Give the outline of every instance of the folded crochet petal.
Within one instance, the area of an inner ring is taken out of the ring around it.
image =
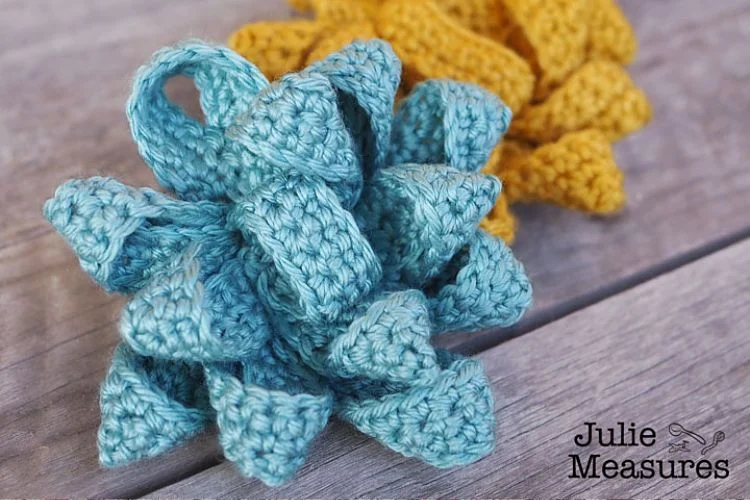
[[[436,0],[435,3],[451,17],[470,30],[499,42],[504,43],[515,26],[510,14],[505,6],[505,0]]]
[[[201,368],[196,365],[141,357],[121,343],[115,351],[109,371],[102,385],[100,394],[101,422],[98,434],[99,460],[104,467],[114,467],[161,454],[191,438],[203,430],[211,416]]]
[[[588,59],[608,59],[623,64],[629,64],[635,57],[637,50],[637,40],[633,29],[623,12],[614,0],[589,0],[590,6],[588,52]]]
[[[154,274],[168,265],[169,261],[197,239],[208,241],[203,259],[207,270],[215,268],[237,244],[237,238],[225,229],[226,205],[209,202],[190,203],[174,200],[148,188],[138,189],[129,187],[111,178],[94,177],[86,180],[71,180],[58,187],[53,198],[47,201],[44,207],[44,215],[64,238],[76,253],[84,270],[109,292],[132,293],[145,286]]]
[[[334,321],[355,308],[362,298],[380,281],[381,271],[379,262],[367,240],[361,233],[350,213],[343,208],[334,192],[321,181],[296,175],[276,179],[259,188],[246,200],[237,204],[230,216],[233,226],[239,229],[250,247],[262,249],[272,260],[274,271],[267,273],[260,260],[258,267],[261,271],[258,278],[259,294],[275,312],[285,315],[286,319],[313,323]]]
[[[434,348],[429,344],[430,332],[430,323],[426,300],[423,294],[416,290],[390,293],[373,303],[364,314],[351,323],[345,334],[335,338],[330,346],[329,363],[339,377],[358,377],[395,382],[412,382],[418,379],[434,377],[439,369]]]
[[[518,224],[515,218],[509,209],[508,203],[508,199],[505,193],[501,193],[492,209],[480,223],[480,227],[489,233],[504,240],[507,245],[511,245],[514,241],[516,229]]]
[[[628,74],[619,64],[604,60],[594,60],[586,63],[579,68],[559,87],[553,91],[545,101],[529,106],[513,119],[509,132],[510,136],[544,144],[556,140],[569,132],[590,128],[599,128],[599,120],[601,116],[610,116],[609,109],[615,106],[620,97],[636,88]],[[616,110],[634,115],[625,119],[638,124],[629,126],[627,132],[642,126],[650,119],[650,108],[647,104],[630,109],[620,106]],[[614,134],[616,139],[622,134]]]
[[[355,209],[357,219],[383,265],[384,281],[389,283],[400,282],[410,287],[420,287],[428,279],[434,277],[473,234],[478,223],[492,207],[500,189],[500,182],[493,176],[467,172],[441,165],[401,165],[381,170],[368,185],[360,202]]]
[[[371,397],[361,391],[358,396],[341,398],[338,415],[361,431],[375,438],[386,446],[408,457],[416,457],[436,467],[444,468],[471,463],[490,453],[494,447],[494,432],[495,428],[494,405],[491,388],[479,361],[460,357],[438,350],[442,371],[428,384],[411,386],[400,391],[381,394],[379,390]]]
[[[378,10],[376,21],[376,27],[379,35],[392,44],[394,50],[404,64],[404,78],[407,84],[411,85],[428,78],[448,78],[477,84],[498,96],[515,113],[531,100],[534,86],[534,74],[528,63],[513,50],[467,29],[440,9],[432,0],[389,0]]]
[[[260,168],[257,161],[240,144],[226,138],[225,129],[236,120],[237,115],[248,108],[259,90],[267,86],[269,82],[256,67],[229,49],[197,42],[190,42],[179,46],[162,49],[136,75],[127,108],[132,134],[140,153],[161,184],[186,200],[221,200],[234,193],[241,171],[247,168]],[[200,92],[200,101],[205,117],[205,125],[190,117],[177,105],[169,101],[164,92],[164,85],[171,77],[185,75],[192,78]]]
[[[504,144],[501,161],[493,167],[504,182],[504,192],[510,203],[538,201],[558,204],[563,207],[601,214],[613,213],[622,208],[626,200],[623,174],[616,165],[611,144],[605,135],[598,130],[590,129],[566,134],[558,141],[542,145],[535,149],[521,142],[509,140]]]
[[[288,73],[301,70],[304,65],[306,56],[317,40],[323,27],[319,22],[303,19],[294,19],[290,20],[266,21],[247,24],[236,31],[231,35],[227,42],[228,47],[256,65],[271,80],[278,78]]]
[[[394,120],[391,152],[389,164],[419,163],[445,164],[465,171],[477,171],[485,165],[493,149],[510,125],[512,113],[496,96],[475,85],[439,79],[426,81],[417,85],[400,105]]]
[[[514,257],[510,249],[499,239],[488,234],[481,230],[477,230],[466,249],[460,252],[445,271],[433,282],[431,288],[437,291],[429,299],[430,310],[434,333],[459,332],[468,332],[494,327],[505,327],[516,323],[531,304],[532,290],[523,267]]]
[[[339,95],[339,105],[345,121],[357,144],[361,164],[367,178],[384,166],[389,146],[395,94],[400,81],[401,63],[389,45],[381,40],[372,40],[368,42],[358,41],[350,44],[341,50],[310,66],[304,73],[318,73],[329,79]]]
[[[542,99],[574,70],[580,66],[585,60],[588,37],[589,0],[566,0],[560,1],[538,0],[503,0],[504,7],[516,28],[511,31],[506,43],[529,61],[537,77],[535,92],[535,99]]]
[[[252,107],[240,116],[227,132],[229,136],[243,145],[252,153],[277,169],[298,172],[303,175],[323,179],[338,196],[345,207],[349,207],[356,203],[362,187],[363,175],[358,159],[352,133],[339,109],[337,93],[328,78],[315,72],[286,75],[259,93]],[[261,183],[241,186],[244,196],[248,196],[256,187],[265,183],[265,178]]]
[[[356,41],[366,41],[376,39],[377,35],[373,22],[365,18],[361,20],[326,25],[326,36],[318,39],[309,53],[306,58],[307,64],[312,64],[321,60],[338,50],[339,50]]]
[[[653,112],[650,101],[642,89],[635,87],[629,89],[614,99],[608,108],[601,113],[588,125],[600,131],[612,142],[619,140],[643,127],[651,121]]]
[[[216,274],[207,276],[201,272],[198,246],[192,246],[174,260],[169,267],[160,273],[125,306],[120,323],[120,332],[124,340],[137,352],[143,355],[165,358],[199,361],[225,360],[246,357],[256,353],[265,346],[270,335],[270,327],[265,313],[253,290],[239,258],[232,258],[225,262]]]
[[[284,367],[276,366],[278,361],[266,357],[239,363],[206,365],[206,375],[211,404],[216,411],[219,430],[219,439],[227,459],[235,463],[244,475],[257,478],[271,486],[279,485],[288,480],[303,463],[310,443],[325,426],[333,408],[333,399],[330,393],[312,379],[304,379],[287,375]]]
[[[381,0],[288,0],[288,3],[296,10],[305,13],[312,12],[317,20],[325,25],[330,26],[336,23],[356,22],[361,21],[374,16],[381,4]]]

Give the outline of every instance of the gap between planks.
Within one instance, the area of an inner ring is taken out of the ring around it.
[[[577,299],[537,313],[532,320],[523,322],[516,327],[503,330],[492,336],[484,336],[476,343],[468,340],[453,347],[456,351],[469,355],[476,355],[500,346],[504,343],[564,318],[570,315],[618,295],[654,279],[700,260],[714,253],[750,238],[750,227],[744,230],[700,247],[616,282]],[[202,467],[191,467],[192,474],[187,473],[171,482],[159,485],[151,489],[147,488],[141,491],[137,489],[129,492],[127,496],[139,496],[146,497],[159,492],[173,484],[181,483],[189,477],[214,468],[225,462],[219,455],[202,463]],[[361,438],[357,444],[364,444],[365,440]],[[326,438],[321,436],[321,440]]]
[[[161,459],[108,473],[96,470],[94,428],[98,419],[94,393],[115,341],[116,307],[90,285],[57,238],[48,232],[26,246],[13,244],[46,226],[37,213],[43,199],[64,178],[95,173],[117,176],[135,185],[149,183],[150,174],[138,158],[122,123],[122,104],[128,75],[149,51],[188,32],[226,34],[241,14],[246,21],[254,11],[246,0],[216,4],[202,14],[200,5],[151,11],[147,2],[109,6],[92,19],[81,17],[69,31],[54,33],[70,15],[86,10],[83,1],[65,8],[65,14],[18,51],[0,57],[10,77],[0,84],[0,98],[9,97],[1,117],[15,135],[4,145],[12,162],[0,174],[7,179],[2,211],[13,224],[0,227],[0,238],[7,236],[2,273],[14,277],[12,285],[0,290],[0,299],[13,299],[8,316],[1,318],[5,358],[29,354],[28,362],[5,372],[8,377],[0,381],[6,413],[0,417],[6,428],[0,434],[8,448],[4,457],[11,480],[49,496],[53,488],[80,496],[104,492],[111,496],[133,496],[218,460],[210,438],[199,440]],[[653,263],[685,252],[748,225],[746,217],[735,212],[746,204],[748,177],[737,159],[746,156],[747,142],[736,139],[747,114],[737,97],[743,95],[748,75],[728,70],[731,60],[741,67],[747,56],[733,52],[747,41],[740,27],[749,3],[732,0],[717,6],[693,0],[668,1],[647,6],[635,1],[624,2],[643,40],[656,41],[643,47],[635,78],[648,89],[657,107],[657,120],[650,129],[618,146],[632,198],[631,217],[604,224],[553,208],[528,208],[515,253],[534,268],[541,313],[550,315],[522,328],[527,331],[592,301],[589,286],[598,287],[614,278],[618,286],[629,286],[624,275],[641,276],[641,269],[661,271]],[[690,82],[691,66],[702,60],[711,61],[709,81],[723,84],[715,89]],[[29,262],[48,279],[17,280]],[[90,314],[74,303],[89,305],[92,300],[103,305]],[[91,45],[88,36],[97,30],[107,34]],[[584,298],[558,306],[547,307],[577,294]],[[91,79],[72,78],[83,71],[93,71]],[[32,258],[6,259],[13,253],[31,254]],[[67,127],[44,127],[64,119]],[[703,23],[711,25],[710,35],[701,33]],[[701,207],[694,215],[686,199]],[[660,16],[678,7],[679,16]],[[16,326],[32,327],[19,336]],[[41,355],[52,341],[55,351]],[[704,122],[711,125],[711,135],[703,130]],[[32,479],[21,483],[23,473]],[[701,105],[711,96],[710,107]],[[186,13],[202,20],[197,24]]]
[[[232,464],[226,462],[148,495],[156,498],[193,497],[249,498],[272,497],[494,497],[663,497],[677,492],[682,497],[747,497],[750,492],[750,449],[746,445],[750,430],[750,339],[744,326],[750,311],[750,281],[743,270],[750,269],[750,240],[745,240],[578,312],[481,354],[496,395],[499,435],[496,452],[473,465],[451,470],[440,470],[393,453],[372,440],[357,440],[354,429],[340,423],[314,443],[310,458],[296,478],[282,488],[272,489],[241,476]],[[730,461],[728,479],[697,479],[693,473],[686,479],[572,479],[572,454],[579,454],[584,462],[591,453],[601,454],[603,460],[659,460],[704,458],[693,445],[691,454],[675,455],[669,452],[669,443],[676,440],[666,431],[672,421],[709,437],[721,429],[727,436],[707,458]],[[657,437],[654,447],[607,448],[598,446],[582,449],[572,442],[587,420],[609,427],[621,421],[655,429]]]
[[[457,345],[454,350],[469,355],[475,355],[492,348],[511,339],[532,331],[554,321],[635,287],[640,284],[677,269],[744,240],[750,238],[750,227],[738,232],[722,237],[657,264],[598,288],[589,293],[574,298],[535,313],[531,319],[522,321],[518,324],[489,335],[478,337],[470,337],[464,342]]]

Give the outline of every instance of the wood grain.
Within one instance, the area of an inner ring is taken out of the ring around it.
[[[98,468],[95,433],[99,423],[98,389],[117,339],[116,322],[123,300],[106,295],[82,273],[74,256],[40,215],[43,202],[53,194],[56,186],[71,176],[112,175],[132,185],[153,185],[151,173],[143,164],[130,137],[123,110],[133,72],[159,47],[192,36],[221,42],[235,26],[256,19],[288,16],[285,3],[256,0],[156,2],[137,0],[63,2],[49,0],[32,3],[0,1],[0,183],[0,405],[0,496],[98,496],[121,497],[143,493],[217,462],[217,444],[209,435],[164,458],[108,472]],[[173,90],[182,97],[191,90],[184,85]]]
[[[495,453],[473,465],[453,470],[441,470],[398,456],[372,441],[354,449],[349,443],[353,431],[341,424],[317,442],[315,453],[296,479],[278,489],[267,489],[259,481],[243,479],[227,462],[150,495],[156,498],[192,497],[251,498],[282,497],[289,498],[312,497],[318,498],[509,497],[539,498],[582,497],[632,498],[637,497],[746,497],[750,492],[750,418],[750,344],[745,319],[750,313],[750,281],[745,271],[750,268],[750,239],[481,354],[494,388],[499,436]],[[727,437],[708,457],[729,460],[729,477],[725,479],[651,479],[571,479],[573,454],[579,454],[585,464],[590,453],[599,453],[603,460],[639,460],[701,459],[700,450],[693,446],[692,453],[670,454],[668,426],[674,421],[707,437],[722,429]],[[626,448],[578,447],[572,441],[588,421],[614,427],[618,421],[656,429],[656,445]]]
[[[58,184],[70,177],[110,175],[132,185],[154,185],[151,175],[138,156],[122,112],[133,71],[157,48],[191,36],[220,41],[236,26],[255,19],[284,17],[288,11],[283,1],[237,0],[152,2],[148,0],[78,0],[73,2],[0,0],[0,305],[0,496],[131,496],[141,494],[214,464],[218,459],[215,441],[208,435],[162,458],[110,472],[98,469],[94,436],[98,424],[97,391],[117,336],[115,326],[121,300],[104,294],[85,277],[69,249],[41,217],[41,206]],[[618,146],[621,163],[627,171],[631,203],[626,215],[606,221],[542,206],[521,209],[522,227],[515,252],[526,264],[535,284],[537,307],[530,317],[554,311],[556,307],[750,226],[747,214],[750,173],[744,164],[750,148],[744,136],[748,123],[748,74],[749,0],[668,0],[660,2],[623,1],[644,45],[633,73],[655,101],[656,121],[650,128]],[[334,441],[368,464],[367,449],[360,451],[364,438],[334,429]],[[329,443],[315,457],[325,463]],[[484,337],[496,343],[496,332]],[[454,335],[453,345],[466,339]]]

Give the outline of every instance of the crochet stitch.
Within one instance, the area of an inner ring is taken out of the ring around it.
[[[318,28],[317,35],[288,45],[289,53],[303,53],[308,61],[318,60],[354,40],[380,37],[390,42],[404,64],[404,86],[407,90],[425,79],[446,77],[477,84],[497,94],[517,116],[508,132],[515,151],[524,150],[526,160],[547,156],[550,151],[572,151],[564,159],[551,162],[525,161],[523,169],[535,182],[525,183],[527,176],[503,176],[506,170],[518,171],[518,155],[503,154],[504,146],[497,147],[484,171],[500,175],[509,192],[526,193],[509,200],[504,193],[481,226],[511,242],[517,225],[507,206],[515,202],[542,201],[589,212],[607,214],[620,209],[625,202],[622,174],[615,165],[612,149],[600,144],[601,138],[586,131],[599,130],[608,141],[615,141],[643,127],[652,117],[648,99],[620,66],[634,60],[637,43],[632,29],[614,0],[389,0],[379,3],[367,0],[289,0],[296,9],[313,13],[316,19],[303,21]],[[266,71],[262,44],[251,45],[247,40],[263,36],[263,25],[253,24],[242,27],[230,39],[229,46],[256,61]],[[579,168],[581,182],[563,183]],[[515,165],[502,168],[503,157]],[[275,26],[284,34],[284,21]],[[591,182],[591,192],[586,192],[585,182]],[[532,151],[549,146],[536,155]],[[564,147],[550,147],[561,141]],[[584,133],[567,139],[568,134]]]
[[[531,289],[523,269],[503,242],[477,227],[497,198],[501,185],[494,176],[479,173],[510,124],[510,112],[497,97],[472,85],[440,80],[422,82],[394,116],[393,106],[402,66],[385,41],[356,42],[302,70],[269,83],[256,67],[228,49],[194,41],[159,51],[136,75],[127,108],[132,134],[142,157],[171,196],[100,177],[65,182],[45,205],[43,213],[76,253],[83,268],[105,290],[128,295],[119,326],[121,339],[101,391],[102,420],[98,438],[101,464],[111,467],[160,454],[192,437],[215,419],[223,452],[245,475],[275,486],[289,480],[303,462],[308,448],[333,413],[396,451],[442,468],[471,463],[494,449],[493,396],[480,362],[431,347],[430,337],[454,331],[466,332],[514,324],[530,305]],[[199,90],[205,123],[194,120],[166,98],[163,84],[174,75],[191,76]]]

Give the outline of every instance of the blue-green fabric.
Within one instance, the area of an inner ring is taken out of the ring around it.
[[[494,448],[493,396],[480,362],[432,348],[430,337],[452,331],[470,331],[514,324],[531,303],[531,288],[523,269],[503,242],[477,228],[501,189],[498,179],[478,172],[508,126],[510,112],[496,97],[472,85],[440,80],[421,83],[393,115],[401,65],[385,41],[356,42],[299,73],[268,83],[256,67],[227,49],[193,41],[160,51],[137,73],[126,111],[138,150],[168,194],[126,186],[113,179],[96,177],[65,182],[44,207],[45,216],[75,251],[84,270],[106,290],[128,296],[119,327],[122,339],[102,389],[99,446],[102,465],[114,466],[159,454],[193,436],[214,418],[226,457],[245,474],[275,486],[293,477],[311,443],[334,413],[396,451],[442,468],[474,462]],[[206,121],[195,121],[167,99],[162,86],[175,75],[187,75],[195,80]]]

